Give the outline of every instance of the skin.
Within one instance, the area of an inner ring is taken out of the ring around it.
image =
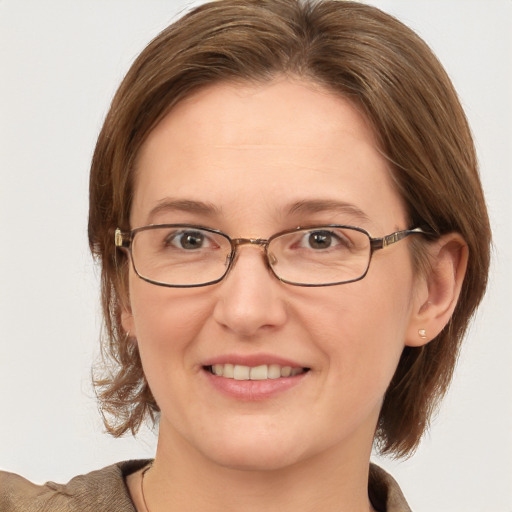
[[[368,275],[362,281],[333,287],[305,288],[281,284],[266,267],[260,247],[241,246],[235,265],[225,279],[216,285],[193,289],[164,288],[144,282],[130,270],[130,307],[123,314],[123,327],[137,340],[146,376],[161,411],[158,447],[154,465],[143,480],[149,510],[274,510],[371,511],[367,494],[368,462],[381,403],[404,346],[425,344],[444,326],[454,306],[464,268],[463,243],[454,235],[432,247],[433,277],[414,275],[407,239],[374,254]],[[150,134],[138,155],[131,227],[157,223],[191,223],[221,230],[233,237],[266,238],[279,231],[307,224],[338,223],[360,226],[376,237],[409,227],[401,200],[392,183],[388,164],[379,151],[372,129],[351,103],[313,84],[283,78],[264,85],[222,84],[207,87],[177,105]],[[311,370],[293,387],[262,400],[242,400],[214,389],[203,367],[208,358],[262,355],[289,359]],[[358,209],[304,208],[290,213],[290,204],[311,201],[342,201]],[[168,199],[208,202],[215,210],[169,208],[154,209]],[[135,504],[142,510],[139,473],[127,479]],[[427,329],[427,339],[418,337],[419,328]]]

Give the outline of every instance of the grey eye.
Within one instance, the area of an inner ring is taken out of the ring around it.
[[[316,249],[325,249],[331,247],[333,240],[332,234],[327,231],[316,231],[309,234],[308,239],[308,244],[311,248]]]
[[[184,231],[186,232],[175,233],[169,241],[171,245],[173,245],[178,248],[189,250],[196,250],[202,248],[205,240],[205,235],[198,231]]]

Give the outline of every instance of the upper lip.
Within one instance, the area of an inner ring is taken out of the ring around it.
[[[250,355],[232,354],[224,354],[207,359],[201,365],[206,367],[218,364],[231,364],[252,367],[275,364],[283,367],[288,366],[294,368],[305,368],[307,366],[293,360],[275,355],[267,354],[254,354]]]

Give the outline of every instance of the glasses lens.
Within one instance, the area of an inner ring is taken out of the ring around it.
[[[229,240],[223,235],[212,231],[186,226],[159,226],[136,231],[132,244],[132,253],[133,263],[137,273],[143,278],[153,282],[174,286],[191,286],[205,284],[222,278],[227,269],[231,247]]]
[[[270,263],[276,275],[282,280],[293,284],[312,285],[321,285],[341,283],[357,280],[365,274],[369,265],[370,253],[370,239],[366,233],[353,228],[325,226],[299,230],[281,235],[271,240],[268,249]]]

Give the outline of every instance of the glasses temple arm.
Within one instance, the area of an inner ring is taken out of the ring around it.
[[[420,227],[408,230],[402,230],[380,238],[371,238],[370,241],[372,250],[382,249],[399,241],[403,239],[412,234],[427,234]]]

